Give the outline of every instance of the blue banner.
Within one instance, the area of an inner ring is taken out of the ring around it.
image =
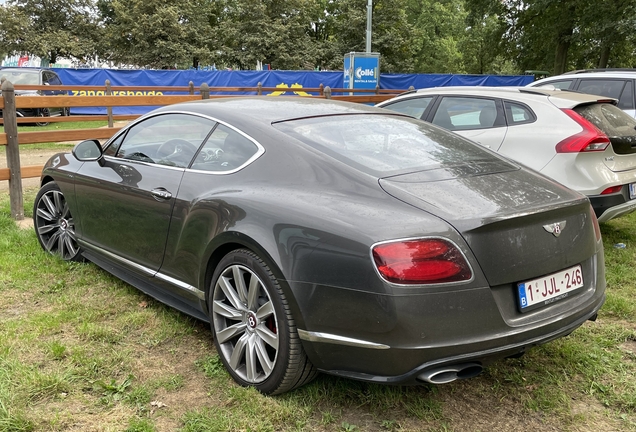
[[[90,86],[104,86],[106,80],[110,80],[112,86],[188,86],[191,80],[197,90],[202,83],[206,83],[211,87],[257,87],[259,82],[265,87],[278,87],[277,91],[268,93],[272,96],[284,95],[307,95],[302,88],[318,88],[321,84],[333,88],[345,88],[343,71],[214,71],[192,70],[120,70],[98,69],[61,69],[55,69],[65,85]],[[459,85],[502,86],[523,86],[533,81],[532,75],[513,76],[418,74],[380,74],[380,88],[406,90],[411,86],[417,89],[430,87]],[[153,107],[113,107],[114,114],[141,114],[149,111]],[[74,107],[71,114],[105,114],[106,108]],[[174,92],[151,91],[140,91],[112,92],[116,94],[150,95],[155,94],[178,94]],[[100,92],[86,92],[79,89],[71,91],[71,95],[103,94]],[[244,95],[256,94],[256,91],[232,93]],[[230,94],[223,92],[217,94]]]

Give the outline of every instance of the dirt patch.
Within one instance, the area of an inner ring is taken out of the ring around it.
[[[636,341],[632,340],[629,340],[620,345],[620,348],[625,351],[628,351],[633,354],[636,354]]]
[[[40,165],[44,165],[49,158],[55,154],[68,150],[68,147],[62,147],[59,149],[38,149],[20,148],[20,166]],[[22,179],[22,189],[38,187],[40,179],[38,177],[34,178]],[[6,154],[3,152],[0,156],[0,168],[7,168],[7,163]],[[7,191],[9,190],[9,181],[0,181],[0,192]]]

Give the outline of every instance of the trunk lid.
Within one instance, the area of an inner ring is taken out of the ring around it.
[[[523,169],[510,169],[511,164],[501,165],[492,163],[486,165],[445,167],[380,179],[380,186],[389,194],[416,207],[441,217],[458,230],[467,242],[489,282],[492,286],[521,281],[558,271],[583,262],[595,253],[596,243],[589,201],[583,196],[530,170]],[[550,232],[550,224],[560,223],[563,228],[557,236]]]

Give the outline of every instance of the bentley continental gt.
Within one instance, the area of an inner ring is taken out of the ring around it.
[[[447,130],[402,114],[363,105],[299,97],[251,97],[191,102],[158,108],[125,127],[102,146],[92,139],[78,144],[71,153],[56,154],[46,164],[34,205],[34,226],[42,249],[65,260],[88,260],[162,302],[210,324],[217,352],[234,381],[267,394],[278,394],[306,384],[321,372],[363,381],[392,384],[444,383],[477,375],[492,361],[521,354],[532,347],[566,335],[595,317],[605,298],[604,255],[599,227],[588,198]]]

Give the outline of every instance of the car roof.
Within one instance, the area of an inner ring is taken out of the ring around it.
[[[1,71],[17,72],[32,73],[38,73],[41,71],[46,70],[48,69],[34,68],[30,68],[10,67],[4,67],[0,68]]]
[[[387,111],[367,105],[347,102],[342,102],[318,98],[312,98],[297,96],[281,96],[273,97],[253,96],[249,97],[217,98],[206,100],[201,100],[171,105],[157,109],[153,113],[168,111],[184,111],[198,113],[237,124],[248,120],[252,123],[257,122],[268,124],[296,119],[334,115],[351,114],[365,114],[388,115]]]
[[[576,70],[563,73],[562,75],[579,75],[598,74],[601,76],[607,76],[608,74],[612,74],[627,75],[636,74],[636,69],[632,68],[608,68],[606,69],[590,69]]]
[[[625,70],[588,71],[587,70],[579,71],[572,71],[563,74],[540,79],[527,85],[531,87],[557,81],[591,78],[605,78],[628,79],[632,79],[636,78],[636,70],[627,69]]]
[[[406,98],[416,95],[431,94],[447,94],[494,97],[529,102],[540,99],[548,99],[554,104],[560,108],[567,108],[587,103],[602,102],[616,103],[616,100],[611,98],[587,94],[564,90],[522,87],[498,87],[476,86],[448,86],[423,89],[399,96],[398,98]],[[379,105],[384,105],[390,101],[387,101]]]

